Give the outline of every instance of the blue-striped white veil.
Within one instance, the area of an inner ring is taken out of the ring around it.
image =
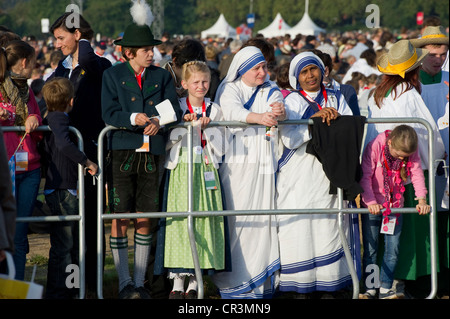
[[[300,84],[298,81],[298,77],[302,69],[311,64],[318,66],[320,68],[322,75],[322,81],[325,71],[325,67],[321,59],[312,52],[302,52],[294,57],[290,63],[289,74],[289,82],[291,86],[297,90],[301,89],[300,88]]]
[[[218,101],[223,91],[223,88],[226,83],[233,82],[239,78],[244,74],[255,66],[261,63],[266,61],[264,57],[259,48],[252,46],[248,46],[238,51],[233,58],[227,74],[219,86],[216,93],[215,101]]]

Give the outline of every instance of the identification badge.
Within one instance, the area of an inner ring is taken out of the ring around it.
[[[381,227],[380,232],[382,234],[384,234],[393,235],[394,233],[397,220],[397,217],[393,216],[388,216],[388,218],[383,218]]]
[[[137,149],[136,148],[136,152],[149,152],[150,150],[150,143],[149,136],[147,135],[143,135],[143,143],[141,147]]]
[[[26,151],[20,150],[18,151],[17,151],[15,156],[16,164],[16,171],[27,171],[28,169],[28,154]]]
[[[200,146],[195,146],[193,147],[194,153],[194,154],[199,155],[203,154],[202,153],[202,146],[198,145]]]
[[[204,171],[205,185],[206,189],[209,190],[217,190],[217,185],[214,172],[212,171],[206,171],[205,173]]]

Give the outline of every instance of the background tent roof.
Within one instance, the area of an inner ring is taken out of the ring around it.
[[[316,36],[322,32],[326,32],[326,30],[316,25],[310,17],[308,13],[309,1],[307,0],[305,2],[305,12],[301,20],[294,26],[289,30],[289,34],[293,37],[294,37],[298,34],[307,35],[312,35]]]
[[[231,27],[226,20],[223,14],[220,14],[219,18],[213,26],[201,32],[201,38],[205,38],[209,36],[214,37],[235,38],[236,36],[236,32],[235,28]]]
[[[260,33],[264,35],[264,37],[269,38],[274,37],[283,36],[287,33],[289,33],[288,30],[292,28],[287,24],[283,18],[280,13],[277,13],[276,17],[270,25],[263,29],[258,31],[258,33]]]

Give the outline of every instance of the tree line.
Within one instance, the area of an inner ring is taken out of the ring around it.
[[[250,10],[251,1],[255,20],[254,32],[262,29],[271,23],[278,12],[291,27],[297,24],[305,13],[305,1],[299,0],[185,0],[164,0],[164,30],[172,34],[187,34],[196,35],[213,25],[218,18],[220,13],[224,15],[230,25],[236,27],[246,22],[246,17]],[[449,2],[445,0],[429,0],[425,1],[407,0],[310,0],[308,13],[315,23],[330,32],[362,29],[366,28],[365,22],[368,15],[366,8],[370,3],[378,6],[380,10],[380,27],[384,27],[394,30],[399,30],[403,27],[410,29],[417,28],[416,19],[416,13],[420,11],[426,16],[435,15],[440,17],[444,26],[449,26]],[[51,23],[64,12],[71,0],[23,0],[19,1],[7,0],[0,0],[0,25],[5,25],[20,35],[34,35],[39,38],[43,38],[47,35],[41,33],[41,18],[48,18]],[[109,37],[116,37],[131,21],[129,10],[132,1],[126,0],[83,0],[83,16],[89,21],[96,32]],[[153,7],[153,0],[146,1]]]

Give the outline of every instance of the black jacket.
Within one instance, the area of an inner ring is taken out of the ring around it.
[[[322,122],[322,118],[319,117],[313,118],[314,124],[312,128],[312,138],[308,143],[306,152],[317,157],[322,164],[324,172],[330,181],[330,194],[337,194],[337,187],[344,189],[344,199],[349,200],[354,200],[363,190],[359,183],[362,176],[362,171],[360,163],[360,156],[362,140],[364,131],[365,117],[361,116],[339,116],[336,120],[332,121],[330,126]]]
[[[45,189],[77,189],[78,171],[77,167],[78,163],[84,165],[86,164],[87,158],[85,154],[78,149],[77,144],[77,140],[73,134],[69,132],[70,120],[68,115],[63,112],[49,112],[43,123],[51,128],[51,132],[46,132],[44,138],[44,155],[46,166],[46,178]]]
[[[69,114],[72,125],[79,130],[83,137],[84,143],[84,151],[90,159],[95,161],[97,157],[97,149],[96,144],[98,140],[98,135],[105,126],[104,122],[101,115],[101,100],[102,80],[103,72],[111,66],[111,62],[105,58],[100,57],[96,55],[88,41],[79,41],[79,55],[78,60],[79,64],[72,72],[69,77],[70,69],[66,69],[63,64],[63,59],[59,64],[51,78],[54,77],[62,77],[69,78],[75,89],[74,108]]]

